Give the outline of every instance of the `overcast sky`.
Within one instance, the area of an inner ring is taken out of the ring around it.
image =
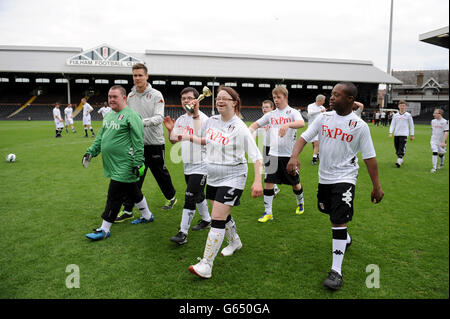
[[[105,43],[129,53],[143,52],[147,50],[164,50],[233,53],[322,58],[368,60],[383,71],[387,70],[390,0],[229,0],[225,1],[181,0],[136,1],[98,0],[0,0],[0,45],[67,46],[89,49]],[[394,13],[392,59],[391,65],[394,70],[449,69],[449,50],[419,41],[419,35],[449,25],[449,0],[394,0]]]

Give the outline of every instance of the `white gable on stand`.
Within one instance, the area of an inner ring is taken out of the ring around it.
[[[135,63],[145,63],[140,59],[136,58],[130,55],[107,44],[104,44],[99,46],[92,49],[87,50],[81,53],[71,57],[67,59],[67,65],[74,66],[81,66],[120,67],[124,67],[128,68],[132,67]]]
[[[440,92],[441,86],[432,76],[422,87],[423,90],[430,89],[435,89]]]

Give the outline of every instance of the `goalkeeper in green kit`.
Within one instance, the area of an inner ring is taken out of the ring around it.
[[[108,103],[113,111],[105,115],[102,126],[93,144],[87,150],[82,160],[83,167],[88,167],[91,158],[102,153],[102,157],[105,177],[111,178],[108,191],[106,206],[102,216],[103,221],[101,227],[85,236],[93,241],[105,239],[110,236],[110,229],[115,220],[126,197],[131,198],[142,214],[141,218],[134,220],[131,224],[138,224],[152,222],[154,218],[148,207],[146,200],[136,182],[144,172],[144,129],[142,120],[139,114],[127,106],[126,90],[121,85],[115,85],[110,88],[108,95]]]

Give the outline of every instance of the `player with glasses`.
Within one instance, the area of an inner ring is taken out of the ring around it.
[[[258,197],[262,195],[262,183],[260,175],[262,164],[262,156],[247,126],[239,117],[241,101],[239,95],[232,87],[219,86],[215,105],[220,115],[211,116],[200,128],[198,99],[193,101],[194,111],[194,132],[201,132],[200,137],[192,135],[188,138],[192,142],[206,145],[207,180],[206,198],[212,201],[212,216],[211,227],[206,242],[203,256],[198,263],[189,267],[190,272],[202,278],[211,278],[213,262],[226,236],[229,245],[220,252],[224,256],[230,256],[237,250],[242,248],[242,243],[236,231],[236,224],[230,214],[233,207],[239,205],[241,196],[245,187],[248,170],[245,153],[254,164],[254,179],[251,189],[253,197]]]

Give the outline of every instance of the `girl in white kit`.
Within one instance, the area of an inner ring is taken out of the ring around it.
[[[203,256],[198,263],[189,267],[190,272],[202,278],[210,278],[212,274],[212,268],[214,260],[226,236],[229,245],[221,251],[223,256],[231,256],[234,252],[242,247],[241,241],[236,231],[236,225],[230,214],[232,208],[239,205],[239,201],[245,186],[248,170],[245,153],[254,164],[254,181],[251,188],[253,198],[262,196],[262,183],[260,174],[262,166],[262,156],[248,128],[238,115],[240,111],[240,99],[238,93],[230,87],[221,86],[218,90],[216,101],[216,107],[220,115],[210,117],[201,127],[201,138],[194,135],[187,137],[192,142],[206,144],[207,181],[206,198],[212,202],[211,223],[211,228],[208,235]],[[194,109],[194,131],[198,131],[200,128],[198,99],[192,102]]]

